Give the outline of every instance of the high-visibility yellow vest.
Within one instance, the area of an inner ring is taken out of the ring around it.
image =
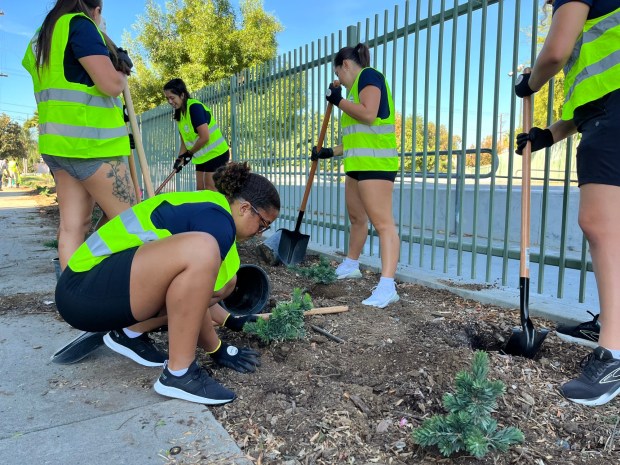
[[[207,113],[211,116],[209,125],[209,139],[206,145],[196,152],[192,158],[192,164],[201,164],[211,160],[225,153],[229,147],[210,109],[200,101],[195,99],[187,99],[187,111],[181,114],[178,124],[180,133],[186,148],[190,151],[200,136],[195,132],[191,121],[190,110],[191,105],[202,105]]]
[[[397,171],[399,167],[399,158],[396,147],[394,104],[388,84],[384,77],[390,113],[387,119],[377,118],[369,125],[353,118],[344,112],[341,118],[344,161],[344,172],[355,171]],[[359,103],[358,84],[360,72],[348,93],[347,99],[355,103]]]
[[[578,40],[567,63],[564,68],[565,78],[564,84],[565,102],[562,111],[562,120],[569,120],[573,119],[575,109],[582,105],[594,101],[615,90],[620,89],[620,8],[606,15],[586,21],[582,34]]]
[[[39,151],[44,154],[74,158],[96,158],[122,156],[128,156],[130,152],[128,133],[124,122],[122,104],[119,98],[109,96],[98,90],[95,85],[91,86],[67,81],[65,77],[64,62],[65,51],[67,47],[71,18],[80,15],[92,21],[88,16],[80,13],[62,15],[54,26],[48,66],[37,67],[35,49],[38,36],[38,31],[29,44],[23,59],[22,64],[32,77],[39,118]]]
[[[116,216],[89,237],[77,250],[72,256],[67,264],[73,272],[81,272],[88,271],[111,255],[131,248],[140,246],[145,243],[171,236],[171,232],[166,229],[159,229],[152,223],[151,216],[154,210],[165,201],[173,205],[210,202],[220,206],[231,214],[230,206],[226,197],[217,192],[207,190],[194,192],[180,192],[163,194],[149,198]],[[214,291],[219,291],[237,272],[241,263],[235,242],[222,262],[216,281]]]

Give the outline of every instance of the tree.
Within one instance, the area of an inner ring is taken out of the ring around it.
[[[4,113],[0,115],[0,158],[6,159],[8,157],[27,158],[27,152],[22,127],[17,123],[11,120],[9,116]]]
[[[162,87],[165,82],[176,76],[184,80],[190,90],[197,90],[231,76],[253,66],[274,58],[277,50],[276,34],[283,29],[275,17],[264,12],[261,0],[242,0],[240,6],[242,18],[239,23],[229,0],[173,0],[167,3],[165,12],[152,0],[148,0],[145,14],[139,18],[135,26],[138,36],[134,39],[126,35],[123,39],[132,54],[135,73],[130,79],[136,112],[140,113],[164,102]]]

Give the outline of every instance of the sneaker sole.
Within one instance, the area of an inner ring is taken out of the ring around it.
[[[337,276],[338,281],[339,280],[346,279],[355,279],[362,278],[362,274],[360,270],[359,269],[345,275],[339,276]]]
[[[556,336],[560,339],[566,342],[573,343],[595,349],[598,347],[598,343],[594,341],[586,340],[588,339],[579,338],[560,333],[556,331]]]
[[[609,402],[615,398],[620,392],[620,385],[615,390],[609,393],[604,394],[597,398],[589,399],[575,399],[565,396],[569,400],[576,403],[583,405],[590,406],[598,406],[603,405]]]
[[[191,394],[180,389],[164,385],[158,379],[154,385],[154,390],[159,394],[167,397],[174,398],[207,405],[221,405],[232,402],[236,398],[235,394],[231,399],[212,399]]]
[[[109,333],[103,337],[104,344],[112,350],[126,357],[143,366],[152,367],[163,367],[165,362],[152,362],[145,359],[141,357],[137,354],[124,346],[115,342],[109,335]]]

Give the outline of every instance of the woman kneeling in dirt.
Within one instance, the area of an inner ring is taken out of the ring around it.
[[[195,362],[197,345],[207,351],[218,364],[242,371],[252,371],[260,364],[257,352],[246,348],[239,349],[220,340],[213,327],[210,305],[214,292],[221,290],[236,275],[240,261],[235,241],[243,241],[265,231],[276,218],[280,209],[279,195],[271,182],[262,176],[252,173],[246,163],[232,163],[218,169],[213,177],[219,192],[207,191],[162,194],[146,200],[125,211],[95,232],[73,255],[56,288],[56,303],[61,316],[75,328],[86,331],[103,331],[126,327],[166,312],[168,317],[169,357],[153,389],[162,395],[210,405],[223,404],[234,400],[235,394],[216,382]]]

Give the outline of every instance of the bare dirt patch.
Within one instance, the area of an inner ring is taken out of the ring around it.
[[[240,346],[252,346],[262,353],[262,365],[255,374],[245,375],[213,366],[205,353],[199,353],[200,362],[211,367],[219,380],[237,393],[238,399],[231,404],[210,409],[247,455],[257,464],[426,464],[439,463],[503,465],[512,464],[554,465],[577,464],[617,465],[620,461],[620,440],[617,428],[620,423],[619,401],[595,408],[584,407],[565,401],[556,388],[579,373],[579,363],[590,349],[561,342],[552,333],[545,341],[537,360],[506,356],[498,352],[518,323],[518,301],[513,311],[466,300],[449,292],[410,284],[398,284],[401,301],[381,311],[360,304],[379,277],[372,273],[365,273],[362,279],[338,282],[330,285],[316,285],[282,266],[274,267],[260,262],[254,251],[254,244],[241,245],[242,262],[259,264],[269,274],[272,286],[271,308],[279,301],[290,300],[293,287],[305,288],[311,295],[316,307],[349,305],[348,313],[307,317],[307,337],[300,341],[266,345],[250,335],[220,330],[223,339]],[[441,396],[452,389],[455,374],[471,362],[473,349],[489,350],[491,367],[490,378],[504,381],[507,389],[494,416],[502,426],[516,426],[525,433],[525,442],[504,454],[489,454],[483,461],[464,455],[446,459],[435,450],[421,449],[412,442],[410,432],[426,418],[442,411]],[[208,439],[186,445],[179,455],[170,456],[168,464],[208,464]],[[40,296],[2,299],[0,307],[10,306],[11,311],[50,311]],[[337,343],[311,330],[309,324],[320,326],[346,342]],[[144,379],[124,380],[144,390]],[[537,319],[535,324],[552,328],[553,322]],[[154,335],[162,343],[166,343],[166,334]],[[309,257],[308,264],[316,263],[318,257]]]

